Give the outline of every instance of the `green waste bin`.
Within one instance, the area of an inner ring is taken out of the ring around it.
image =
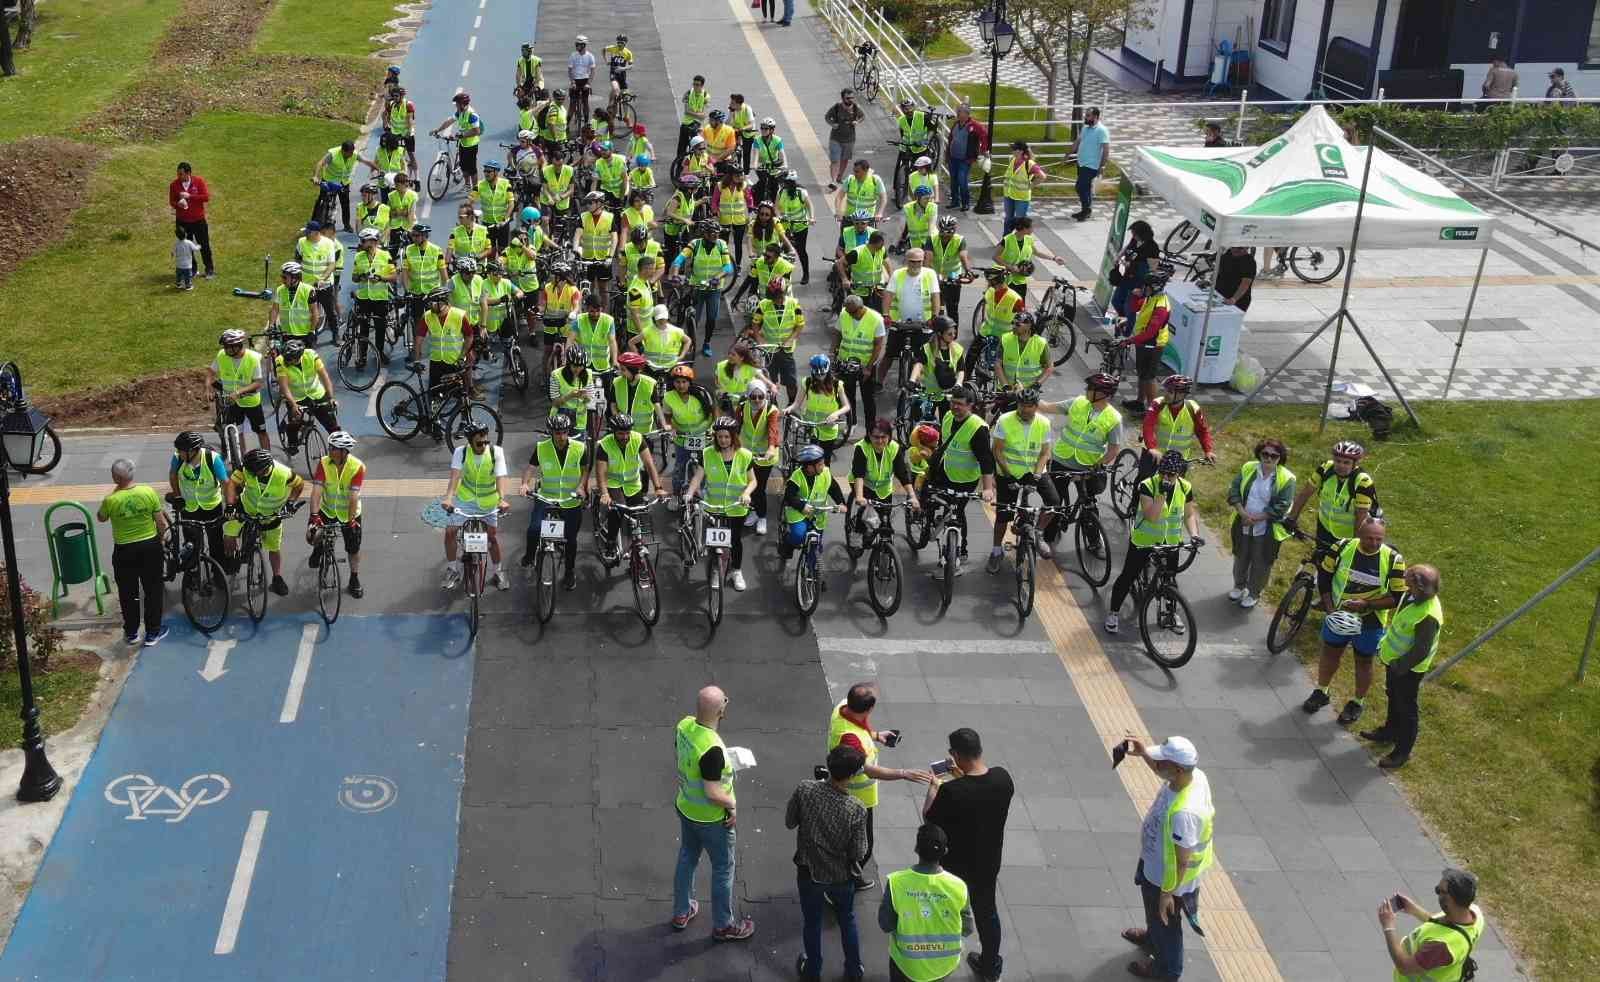
[[[68,594],[67,586],[93,581],[97,613],[104,615],[103,598],[111,593],[110,577],[101,570],[91,516],[84,506],[76,502],[66,501],[53,504],[45,513],[44,522],[53,571],[52,602],[53,614],[59,614],[59,601]],[[76,511],[81,519],[52,526],[52,517],[56,511],[64,508]]]

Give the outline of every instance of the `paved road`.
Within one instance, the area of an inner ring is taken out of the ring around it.
[[[473,650],[465,649],[459,613],[437,591],[438,537],[416,515],[446,464],[442,448],[365,438],[359,451],[385,492],[367,499],[366,595],[330,630],[315,626],[304,547],[290,539],[292,594],[256,632],[232,623],[225,655],[184,632],[140,659],[0,965],[2,978],[51,977],[36,961],[79,925],[116,919],[118,930],[74,953],[73,978],[269,977],[462,979],[761,980],[791,977],[800,926],[782,804],[823,753],[826,712],[849,682],[877,678],[885,691],[879,718],[907,734],[888,762],[915,767],[942,755],[948,730],[971,725],[1018,780],[1000,886],[1009,979],[1119,979],[1130,952],[1116,932],[1139,918],[1132,879],[1138,815],[1156,789],[1142,770],[1109,768],[1105,747],[1123,734],[1189,734],[1199,745],[1218,797],[1218,869],[1206,885],[1207,946],[1191,946],[1189,979],[1372,979],[1387,971],[1370,910],[1396,888],[1425,896],[1444,859],[1365,752],[1326,717],[1308,721],[1295,710],[1306,682],[1298,665],[1260,650],[1261,624],[1226,603],[1223,558],[1211,551],[1184,579],[1203,631],[1200,655],[1177,677],[1155,669],[1132,644],[1099,633],[1104,599],[1072,574],[1046,573],[1037,616],[1019,623],[1003,577],[967,574],[949,611],[937,615],[926,555],[912,558],[905,608],[887,625],[873,615],[838,544],[827,553],[829,591],[809,623],[793,616],[770,540],[747,548],[748,593],[729,596],[728,618],[713,635],[702,614],[702,577],[679,578],[670,547],[661,551],[666,615],[651,633],[628,610],[625,584],[582,555],[578,585],[547,628],[531,625],[522,588],[489,597],[490,616]],[[791,29],[760,28],[731,0],[623,4],[606,25],[580,19],[572,8],[486,0],[428,19],[404,67],[420,105],[438,108],[466,75],[490,124],[486,144],[504,135],[505,79],[515,46],[537,26],[538,50],[556,66],[580,28],[600,44],[619,28],[631,36],[642,113],[660,147],[673,139],[672,94],[704,71],[718,100],[742,90],[760,115],[774,114],[820,207],[820,132],[810,127],[841,84],[840,60],[807,10]],[[731,693],[727,737],[754,750],[761,764],[740,778],[739,904],[759,925],[750,944],[713,947],[702,922],[680,936],[666,929],[676,835],[669,731],[707,681]],[[54,487],[92,503],[112,459],[128,455],[159,482],[171,435],[74,435],[58,473],[29,485],[21,515],[25,574],[44,580],[39,501]],[[908,863],[916,803],[909,788],[886,784],[877,854],[883,870]],[[531,407],[508,401],[508,455],[518,467],[530,449]],[[1493,934],[1478,952],[1487,978],[1509,978],[1513,964]],[[868,966],[882,978],[885,947],[869,916],[877,893],[864,897]],[[858,143],[884,165],[885,120],[874,117]],[[180,823],[153,809],[134,820],[134,794],[142,804],[197,802]],[[181,791],[191,776],[228,777],[226,799],[204,780]],[[300,711],[282,723],[295,678],[301,679]],[[514,543],[525,516],[519,505],[507,528]],[[977,243],[997,228],[967,223]],[[974,536],[989,534],[974,508]]]

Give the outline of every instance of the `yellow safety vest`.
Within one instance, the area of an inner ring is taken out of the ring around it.
[[[1349,584],[1350,574],[1359,545],[1359,539],[1348,539],[1336,544],[1337,559],[1331,585],[1332,597],[1334,608],[1339,609],[1345,599],[1377,599],[1389,593],[1389,580],[1394,563],[1401,555],[1386,543],[1381,545],[1378,556],[1378,584],[1370,589],[1356,591],[1347,597],[1346,589]],[[1385,627],[1390,619],[1391,609],[1383,609],[1372,612]]]
[[[297,364],[290,364],[280,355],[275,358],[275,366],[280,377],[287,380],[289,393],[296,400],[320,400],[327,394],[318,370],[322,367],[322,360],[316,352],[308,348],[303,353]]]
[[[803,316],[797,298],[786,296],[781,309],[769,299],[763,299],[758,306],[755,317],[761,326],[763,343],[780,345],[781,350],[793,353],[799,331],[803,324]]]
[[[1158,351],[1164,349],[1171,336],[1170,316],[1171,312],[1171,302],[1167,294],[1161,293],[1152,298],[1146,298],[1136,314],[1133,333],[1135,335],[1142,333],[1148,325],[1157,309],[1167,310],[1169,319],[1159,330],[1154,341],[1154,346]]]
[[[456,130],[457,134],[472,125],[472,117],[476,114],[471,104],[461,109],[455,116]],[[469,149],[477,146],[479,142],[479,134],[470,136],[458,136],[460,147]]]
[[[1248,496],[1250,487],[1260,470],[1259,460],[1248,460],[1241,468],[1241,500]],[[1295,474],[1280,463],[1275,467],[1274,480],[1274,493],[1279,493],[1287,485],[1295,480]],[[1281,542],[1289,537],[1289,532],[1281,523],[1268,521],[1268,525],[1275,540]],[[1242,521],[1236,514],[1233,521],[1236,524]]]
[[[568,439],[565,454],[560,454],[555,445],[555,440],[551,438],[539,442],[535,448],[540,470],[540,491],[544,496],[557,502],[556,506],[563,509],[577,507],[580,503],[577,492],[582,476],[582,463],[586,448],[583,443],[575,439]]]
[[[912,868],[889,873],[887,887],[897,921],[891,939],[890,958],[903,975],[912,982],[934,982],[950,977],[959,965],[962,946],[962,913],[968,906],[968,888],[958,876],[943,870],[934,874],[919,873]]]
[[[772,414],[780,411],[769,403],[761,415],[753,419],[751,413],[752,403],[746,402],[741,408],[740,414],[741,420],[740,437],[741,445],[755,454],[754,465],[765,467],[773,466],[777,462],[779,449],[776,444],[769,444],[769,424]]]
[[[560,210],[565,210],[570,204],[575,174],[574,168],[569,164],[556,165],[546,164],[542,169],[543,182],[540,194],[540,203],[553,206]]]
[[[872,357],[878,333],[883,327],[883,317],[874,310],[864,306],[859,317],[852,316],[847,309],[840,311],[839,318],[840,341],[838,355],[841,361],[853,359],[865,367]]]
[[[918,274],[917,282],[921,295],[922,302],[920,320],[931,320],[933,315],[933,298],[938,288],[937,275],[932,269],[925,266]],[[901,293],[909,272],[908,268],[902,267],[891,275],[888,287],[890,302],[889,319],[896,321],[901,320]]]
[[[284,463],[275,463],[269,478],[264,482],[247,472],[239,471],[235,476],[242,478],[242,490],[240,502],[245,512],[253,517],[266,518],[276,515],[288,499],[290,485],[294,479],[293,471]]]
[[[1121,414],[1109,403],[1091,417],[1093,402],[1086,396],[1077,396],[1069,406],[1064,425],[1053,449],[1054,456],[1064,462],[1071,461],[1083,467],[1091,467],[1103,459],[1108,449],[1111,435],[1121,423]]]
[[[465,311],[468,323],[476,326],[481,320],[481,303],[483,280],[481,276],[473,274],[470,281],[463,280],[462,274],[458,273],[451,276],[448,283],[450,303],[452,307]]]
[[[712,802],[706,795],[700,769],[700,759],[714,747],[722,748],[724,756],[723,770],[718,780],[720,788],[731,800],[735,800],[734,771],[727,757],[726,747],[717,731],[703,726],[692,716],[685,716],[677,725],[675,732],[675,753],[677,764],[678,787],[675,804],[679,812],[691,821],[704,823],[721,822],[725,816],[724,807]]]
[[[1452,957],[1451,964],[1442,968],[1430,970],[1419,975],[1407,976],[1396,970],[1392,973],[1392,982],[1457,982],[1461,979],[1466,960],[1484,930],[1485,918],[1482,910],[1474,904],[1471,908],[1476,918],[1473,924],[1452,926],[1445,922],[1445,915],[1441,912],[1417,927],[1403,939],[1402,948],[1413,956],[1428,942],[1440,942],[1448,948]]]
[[[380,203],[368,207],[364,202],[356,207],[355,222],[357,229],[372,228],[382,233],[388,229],[390,222],[390,210],[388,204]]]
[[[834,480],[830,471],[823,467],[813,479],[806,476],[804,468],[797,465],[790,475],[787,484],[796,487],[800,493],[800,497],[813,508],[812,522],[819,531],[825,530],[829,513],[829,501]],[[804,521],[806,516],[803,511],[786,506],[783,513],[784,523],[791,525]]]
[[[863,296],[878,288],[883,279],[883,270],[886,259],[887,246],[874,249],[869,245],[852,250],[847,257],[851,274],[853,291]]]
[[[965,246],[964,239],[961,235],[954,233],[947,235],[941,233],[933,237],[927,247],[931,254],[929,265],[939,277],[943,278],[962,269],[960,255]]]
[[[844,716],[842,712],[847,703],[842,701],[836,704],[829,718],[828,740],[825,753],[840,745],[845,735],[854,735],[866,756],[863,770],[851,776],[846,788],[850,794],[868,808],[874,808],[879,802],[878,781],[867,776],[865,766],[875,766],[878,755],[878,749],[870,730],[859,726]],[[869,454],[869,473],[872,466],[872,459]],[[892,470],[892,457],[886,456]],[[814,507],[819,507],[821,502],[814,502]],[[825,470],[819,477],[829,474]]]
[[[746,225],[750,219],[744,184],[740,182],[736,187],[722,186],[718,189],[717,199],[718,203],[718,222],[724,226],[739,226]]]
[[[862,452],[865,462],[864,488],[878,498],[887,498],[892,494],[893,484],[894,464],[900,453],[900,444],[892,439],[886,444],[883,454],[879,455],[872,445],[870,437],[857,442],[856,447]]]
[[[668,369],[677,363],[686,334],[682,329],[669,324],[664,330],[651,324],[641,332],[641,346],[648,363],[653,367],[659,369]]]
[[[1003,299],[999,299],[995,288],[985,289],[983,300],[985,304],[985,320],[979,333],[985,337],[999,337],[1011,331],[1016,312],[1021,305],[1022,299],[1018,293],[1009,289],[1005,291]]]
[[[883,192],[883,184],[881,178],[869,169],[866,177],[858,180],[853,173],[847,176],[844,185],[847,213],[864,210],[874,214],[880,196]]]
[[[794,194],[784,189],[778,193],[777,203],[779,216],[788,230],[801,230],[807,228],[810,223],[807,205],[808,194],[802,189],[798,189]]]
[[[700,120],[691,114],[705,112],[709,99],[710,92],[704,89],[697,91],[692,88],[684,93],[683,100],[685,111],[681,121],[685,125],[699,125]]]
[[[1444,621],[1441,601],[1435,596],[1426,601],[1416,601],[1408,593],[1391,615],[1379,648],[1379,656],[1383,663],[1388,665],[1410,655],[1418,623],[1431,616],[1437,618],[1441,632]],[[1437,652],[1439,634],[1435,633],[1433,641],[1426,656],[1410,669],[1413,673],[1427,672]]]
[[[1185,508],[1192,492],[1192,487],[1188,479],[1176,478],[1172,494],[1159,518],[1153,523],[1144,516],[1142,504],[1136,495],[1134,503],[1136,518],[1130,537],[1132,544],[1141,548],[1161,544],[1176,545],[1182,542]],[[1157,474],[1144,481],[1142,486],[1150,489],[1153,494],[1159,496],[1161,476]]]
[[[220,348],[217,353],[218,379],[223,387],[224,395],[241,407],[247,408],[261,405],[261,394],[259,389],[247,395],[235,397],[235,393],[252,383],[260,369],[261,354],[247,347],[236,360]]]
[[[627,378],[619,373],[612,381],[614,401],[618,411],[634,416],[636,426],[648,429],[652,422],[657,382],[652,376],[642,373],[630,384]]]
[[[509,181],[500,178],[492,185],[486,180],[480,180],[476,187],[477,199],[482,208],[484,222],[488,225],[496,225],[506,221],[514,201],[514,194]]]
[[[1190,784],[1174,795],[1163,819],[1161,838],[1164,855],[1161,889],[1167,893],[1178,893],[1193,883],[1211,867],[1214,861],[1213,840],[1214,807],[1209,794],[1209,786],[1202,771],[1195,769]],[[1190,855],[1181,872],[1178,868],[1177,846],[1172,833],[1173,817],[1181,811],[1187,811],[1201,816],[1201,843]]]
[[[390,297],[391,287],[390,283],[380,280],[376,282],[367,282],[362,278],[370,274],[382,277],[394,275],[395,268],[387,253],[380,247],[369,255],[366,250],[359,251],[353,259],[352,274],[357,282],[356,294],[359,299],[368,300],[385,300]]]
[[[463,447],[463,460],[455,497],[456,505],[472,504],[484,510],[497,508],[501,501],[499,481],[495,473],[495,446],[491,445],[485,448],[482,454],[475,453],[470,446]]]
[[[355,166],[358,161],[354,152],[346,156],[342,151],[341,147],[336,146],[328,149],[327,153],[328,163],[323,169],[323,179],[345,185],[350,184]]]
[[[1001,336],[1001,355],[1002,365],[1008,382],[1025,387],[1033,385],[1042,377],[1044,370],[1044,360],[1047,356],[1048,344],[1044,338],[1038,335],[1031,336],[1024,347],[1017,333],[1013,331]]]
[[[508,298],[513,297],[516,289],[510,280],[503,276],[498,278],[490,277],[482,283],[481,297],[488,301],[488,318],[485,327],[492,332],[500,330],[510,313],[510,305],[504,301]]]
[[[801,418],[810,423],[820,423],[841,408],[840,395],[842,391],[842,383],[835,381],[835,391],[830,393],[813,390],[809,377],[802,386],[804,401],[801,412]],[[820,441],[830,441],[838,438],[839,434],[837,423],[818,426],[815,430],[815,438]]]
[[[923,345],[923,372],[920,380],[926,395],[935,402],[943,401],[946,392],[939,383],[937,377],[937,364],[943,362],[948,365],[952,373],[959,373],[959,367],[964,358],[965,350],[959,342],[952,342],[946,354],[941,355],[936,341],[930,341]]]
[[[1033,472],[1041,452],[1047,444],[1050,430],[1048,421],[1041,415],[1036,415],[1032,420],[1025,423],[1015,410],[1004,414],[997,420],[994,428],[995,436],[1004,442],[1003,453],[997,464],[1009,477],[1021,477]]]
[[[952,432],[955,420],[953,412],[947,412],[941,422],[941,441],[944,446],[943,468],[946,476],[953,483],[970,483],[978,481],[982,476],[981,467],[970,443],[980,431],[986,429],[986,423],[975,413],[970,414],[957,431]]]
[[[1001,244],[1001,262],[1009,266],[1014,266],[1022,262],[1031,261],[1035,253],[1036,239],[1032,234],[1024,235],[1015,230],[1003,237]],[[1007,281],[1014,287],[1024,287],[1028,281],[1028,275],[1012,272]]]
[[[353,454],[349,454],[342,469],[334,464],[330,456],[323,456],[320,461],[324,477],[320,509],[322,514],[347,523],[351,520],[350,505],[352,494],[352,482],[364,465],[362,461]],[[359,518],[362,511],[362,503],[357,499],[354,515]]]
[[[629,432],[626,446],[619,446],[613,434],[609,434],[600,441],[599,448],[603,454],[607,467],[607,488],[619,489],[627,496],[639,494],[643,487],[641,451],[643,443],[642,434],[636,431]],[[624,381],[619,378],[614,383]]]
[[[453,228],[449,238],[451,248],[457,257],[483,257],[489,252],[489,243],[487,226],[475,222],[470,231],[464,226],[458,225]]]
[[[1032,167],[1032,160],[1020,161],[1015,157],[1007,166],[1004,185],[1004,197],[1020,201],[1031,201],[1033,190],[1031,175]]]
[[[719,239],[715,240],[715,246],[709,249],[704,246],[704,238],[696,240],[682,250],[682,255],[689,259],[691,266],[690,281],[696,285],[705,285],[721,275],[726,267],[731,264],[730,257],[726,243]]]
[[[735,518],[741,518],[749,513],[749,507],[739,501],[749,479],[754,457],[750,451],[741,447],[735,451],[732,461],[722,459],[721,451],[708,445],[702,452],[702,465],[705,476],[705,508],[708,513]]]
[[[585,212],[581,218],[580,241],[583,259],[592,261],[612,258],[614,254],[614,218],[610,212],[602,210],[597,217],[594,212]]]
[[[427,329],[431,362],[454,365],[462,362],[464,356],[465,340],[463,325],[465,314],[461,308],[451,306],[442,325],[432,308],[425,311],[423,319]]]
[[[610,314],[602,313],[593,318],[586,312],[574,318],[572,330],[578,342],[588,357],[590,367],[593,371],[602,372],[609,371],[611,367],[611,350],[610,343],[615,334],[614,320]]]
[[[619,155],[614,153],[606,157],[597,157],[594,162],[596,178],[602,191],[606,192],[616,197],[622,197],[628,168],[626,161]]]
[[[210,449],[203,447],[199,466],[192,466],[180,459],[178,473],[180,492],[184,499],[185,512],[214,509],[221,506],[224,501],[223,492],[212,468],[212,463],[216,456]]]
[[[433,242],[428,242],[419,250],[414,243],[405,247],[402,253],[402,259],[406,268],[409,292],[413,294],[427,294],[439,288],[441,281],[441,266],[443,259],[443,250]]]
[[[1192,400],[1187,400],[1176,416],[1169,411],[1169,405],[1165,397],[1160,397],[1152,405],[1151,411],[1158,412],[1156,427],[1158,449],[1176,450],[1188,457],[1198,444],[1194,415],[1199,412],[1199,405]]]
[[[280,310],[280,323],[286,335],[300,337],[311,334],[311,313],[310,306],[313,290],[303,282],[298,284],[292,298],[283,284],[275,288],[275,298]]]

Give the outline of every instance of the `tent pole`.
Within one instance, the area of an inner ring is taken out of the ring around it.
[[[1339,320],[1335,328],[1334,342],[1329,364],[1319,423],[1319,435],[1325,431],[1344,318],[1348,315],[1348,300],[1352,285],[1354,268],[1356,264],[1360,232],[1370,179],[1371,166],[1376,150],[1373,144],[1372,128],[1368,127],[1365,159],[1361,184],[1353,226],[1351,243],[1337,315]]]
[[[1414,425],[1421,429],[1421,422],[1403,393],[1388,372],[1386,367],[1373,348],[1351,313],[1346,312],[1344,316],[1348,318],[1354,332],[1378,367],[1380,372],[1400,402]]]
[[[1321,323],[1315,331],[1304,341],[1281,363],[1264,378],[1261,383],[1248,394],[1244,400],[1235,406],[1216,428],[1218,432],[1241,412],[1262,392],[1312,343],[1325,331],[1337,315],[1332,315]]]
[[[1441,398],[1447,400],[1470,321],[1480,283],[1485,267],[1488,250],[1486,246],[1480,253],[1480,259],[1475,276],[1460,331],[1455,344],[1455,349]]]
[[[1220,257],[1223,248],[1219,245],[1214,250],[1212,256],[1212,271],[1206,292],[1206,307],[1203,313],[1201,335],[1192,374],[1193,381],[1198,384],[1198,366],[1203,358],[1205,341],[1207,334],[1212,307],[1217,295],[1215,288],[1215,282],[1219,273]]]

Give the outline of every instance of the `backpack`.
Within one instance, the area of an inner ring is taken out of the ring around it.
[[[1472,955],[1473,943],[1469,934],[1461,927],[1447,920],[1435,919],[1435,923],[1440,923],[1462,935],[1469,943],[1468,952],[1462,964],[1462,969],[1460,977],[1461,982],[1472,982],[1475,978],[1478,967],[1476,962]]]
[[[1393,410],[1375,397],[1363,396],[1356,400],[1351,417],[1367,423],[1375,439],[1385,440],[1389,437],[1392,426]]]

